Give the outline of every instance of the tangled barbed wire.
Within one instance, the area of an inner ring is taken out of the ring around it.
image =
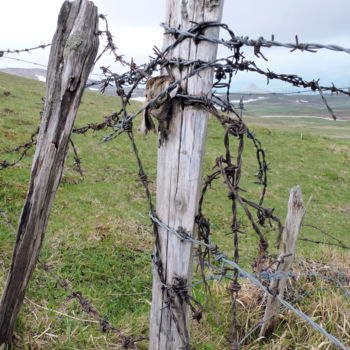
[[[262,207],[267,183],[267,172],[268,168],[261,142],[251,133],[242,120],[243,102],[240,103],[240,112],[236,111],[228,98],[231,78],[239,70],[250,70],[266,75],[268,79],[278,79],[286,81],[296,86],[309,87],[313,90],[325,91],[329,87],[320,87],[317,81],[306,82],[298,76],[284,75],[277,75],[271,72],[264,72],[258,68],[254,62],[244,61],[244,57],[239,51],[240,45],[234,45],[235,54],[227,58],[211,62],[174,60],[166,58],[166,54],[183,40],[190,37],[196,41],[206,40],[200,33],[205,27],[218,24],[208,23],[203,23],[191,28],[190,32],[196,34],[187,36],[183,33],[175,32],[175,42],[162,52],[155,50],[157,57],[147,66],[143,66],[141,71],[134,68],[126,81],[124,75],[119,82],[117,76],[113,75],[118,94],[122,100],[122,105],[126,106],[129,101],[130,96],[124,93],[122,86],[133,81],[132,89],[147,75],[143,73],[155,70],[158,64],[163,69],[177,67],[182,70],[186,66],[189,72],[180,79],[175,81],[145,105],[137,112],[120,120],[112,132],[102,140],[106,142],[114,139],[126,131],[132,143],[139,168],[139,177],[145,189],[149,204],[156,245],[153,258],[153,262],[156,272],[164,290],[167,294],[166,300],[179,334],[183,342],[182,349],[190,349],[189,336],[186,330],[182,331],[175,314],[172,310],[173,294],[177,296],[181,303],[187,303],[192,311],[194,319],[200,320],[202,311],[206,308],[189,296],[186,287],[186,281],[177,275],[171,285],[167,284],[164,278],[162,262],[160,258],[160,250],[158,226],[177,235],[180,240],[187,240],[199,246],[197,253],[203,283],[205,287],[207,299],[207,306],[217,316],[213,302],[208,300],[210,289],[205,277],[204,266],[204,260],[209,262],[212,254],[216,261],[221,260],[228,265],[233,266],[233,277],[229,288],[232,300],[232,326],[230,344],[230,349],[238,349],[239,339],[237,338],[236,301],[240,288],[238,281],[239,271],[244,274],[238,264],[239,256],[238,235],[243,232],[240,221],[237,216],[237,204],[242,207],[259,239],[258,257],[256,264],[256,269],[259,279],[264,268],[264,260],[268,244],[259,226],[264,228],[266,219],[272,226],[272,221],[277,222],[279,233],[276,240],[279,246],[282,229],[281,221],[273,214],[273,209]],[[151,193],[148,187],[149,182],[142,165],[133,134],[132,122],[137,116],[180,83],[203,70],[214,67],[215,87],[227,88],[226,100],[214,95],[213,99],[207,96],[191,96],[181,93],[176,96],[184,104],[207,110],[218,119],[225,130],[224,143],[226,156],[217,157],[216,164],[217,170],[206,179],[200,200],[196,222],[198,229],[198,240],[192,238],[190,234],[180,228],[176,230],[163,224],[157,216],[152,203]],[[204,218],[202,211],[203,198],[209,184],[221,175],[229,189],[229,198],[232,202],[232,215],[231,232],[234,236],[234,261],[230,261],[210,241],[210,225],[208,220]],[[257,151],[257,158],[259,166],[258,178],[263,187],[261,198],[258,204],[243,197],[239,186],[242,170],[242,157],[244,146],[244,135],[253,141]],[[321,328],[298,310],[297,313],[338,345],[342,345],[338,340]],[[236,152],[236,162],[232,164],[232,158],[229,141],[230,137],[238,138],[238,148]],[[216,103],[220,104],[221,110],[233,113],[236,118],[219,113],[214,106],[214,98]],[[257,213],[257,222],[247,207],[253,208]],[[116,46],[111,44],[109,36],[108,48],[115,53]],[[294,309],[282,299],[278,299],[284,305]],[[350,94],[346,91],[336,91],[341,93]],[[223,268],[225,275],[228,268]],[[115,54],[117,60],[121,57]],[[187,318],[182,314],[182,320]],[[310,47],[303,47],[304,51]],[[254,283],[254,279],[247,275]],[[334,86],[329,88],[337,90]],[[264,292],[269,293],[265,287]],[[224,81],[229,76],[228,82]]]
[[[219,261],[223,264],[220,273],[222,277],[227,277],[227,272],[233,270],[230,280],[231,308],[232,316],[231,337],[228,342],[231,349],[237,349],[246,338],[238,340],[237,323],[237,299],[240,289],[239,278],[243,276],[247,277],[267,294],[272,295],[259,280],[267,270],[266,259],[268,244],[264,231],[277,226],[276,244],[279,245],[283,227],[278,217],[274,215],[274,209],[264,206],[267,183],[268,165],[262,144],[254,133],[249,130],[243,119],[243,100],[239,105],[239,110],[230,102],[230,86],[233,76],[242,71],[250,71],[265,76],[268,80],[277,79],[298,87],[309,88],[313,91],[319,91],[334,119],[335,116],[322,93],[324,91],[344,94],[350,96],[350,91],[333,86],[320,86],[317,80],[307,81],[296,75],[278,74],[260,69],[254,61],[246,60],[241,51],[242,46],[252,46],[257,57],[267,58],[261,53],[261,48],[269,48],[273,46],[285,47],[289,49],[314,52],[321,48],[349,53],[350,50],[334,45],[301,44],[296,36],[296,44],[285,44],[272,40],[268,41],[262,38],[252,40],[246,37],[237,37],[226,25],[214,22],[207,22],[196,24],[187,32],[163,24],[167,34],[175,37],[174,43],[164,50],[154,49],[154,56],[149,63],[138,66],[132,61],[127,63],[122,56],[118,54],[105,16],[99,16],[105,23],[105,30],[99,33],[106,38],[106,45],[98,59],[108,52],[112,53],[116,62],[128,67],[128,71],[122,74],[113,73],[109,68],[100,67],[105,78],[91,84],[100,85],[102,93],[109,84],[113,84],[122,103],[120,110],[106,117],[99,123],[90,123],[82,127],[73,129],[73,133],[84,134],[90,130],[95,131],[111,128],[111,132],[103,138],[103,142],[111,141],[126,132],[132,144],[139,169],[139,176],[146,193],[150,212],[156,248],[153,255],[153,263],[166,295],[167,304],[183,343],[182,349],[190,349],[189,334],[181,329],[176,314],[172,312],[174,295],[183,303],[188,304],[193,314],[193,318],[199,322],[203,310],[211,310],[218,320],[205,270]],[[149,180],[144,170],[135,140],[133,129],[133,120],[158,100],[184,81],[209,68],[213,69],[215,81],[212,88],[226,89],[226,96],[219,95],[214,91],[212,96],[191,96],[182,91],[174,97],[183,104],[206,110],[218,120],[224,129],[224,147],[225,155],[218,156],[215,163],[215,171],[205,179],[199,203],[198,213],[195,219],[198,230],[198,239],[195,239],[181,228],[171,228],[160,221],[155,210],[149,185]],[[189,241],[197,246],[196,255],[199,262],[200,273],[207,297],[205,306],[193,298],[188,291],[187,281],[178,276],[169,285],[164,277],[163,265],[160,258],[159,226],[174,234],[180,239]],[[229,260],[211,241],[210,220],[204,217],[202,209],[205,195],[212,182],[221,177],[229,190],[228,198],[231,202],[232,212],[232,219],[230,227],[234,246],[233,260]],[[158,71],[166,69],[170,70],[175,67],[182,69],[187,68],[188,72],[181,79],[174,81],[135,113],[128,115],[127,108],[133,93],[137,87]],[[235,54],[209,62],[198,60],[187,60],[168,58],[167,53],[184,40],[194,40],[195,44],[203,40],[226,46]],[[257,184],[262,186],[260,198],[255,202],[242,195],[243,190],[240,186],[243,153],[245,140],[253,142],[255,149],[258,169]],[[255,269],[256,277],[248,273],[239,266],[239,236],[247,233],[237,213],[240,205],[259,241]],[[99,320],[104,330],[115,330],[100,315],[96,310],[90,307],[79,292],[72,292],[72,296],[78,299],[84,311],[93,313]],[[219,26],[228,32],[231,38],[227,41],[211,39],[202,34],[205,29],[213,26]],[[4,161],[0,164],[2,169],[18,163],[35,143],[36,132],[31,137],[31,141],[3,153],[22,151],[20,160],[11,163]],[[281,303],[305,319],[317,329],[321,331],[318,325],[283,299],[278,298]],[[342,343],[322,329],[323,334],[338,345]],[[233,154],[231,140],[237,140],[237,148]],[[73,143],[72,144],[81,175],[80,162]],[[123,335],[124,340],[131,340]]]
[[[166,23],[162,23],[161,26],[165,29],[165,33],[174,35],[176,39],[181,41],[188,37],[198,41],[201,40],[207,41],[215,44],[222,45],[230,49],[236,49],[245,46],[249,46],[254,47],[256,55],[259,57],[261,47],[267,48],[276,47],[282,47],[290,49],[290,53],[297,50],[306,51],[314,53],[321,49],[325,49],[334,51],[343,52],[350,54],[350,48],[345,48],[339,45],[312,43],[300,43],[299,40],[298,35],[295,36],[295,43],[283,43],[275,40],[275,35],[271,35],[271,40],[267,40],[261,36],[257,40],[251,39],[247,36],[236,36],[227,24],[211,21],[213,22],[204,22],[196,24],[188,30],[182,30],[178,28],[170,26]],[[203,34],[204,29],[209,27],[219,27],[225,30],[229,34],[230,38],[229,40],[209,38]]]

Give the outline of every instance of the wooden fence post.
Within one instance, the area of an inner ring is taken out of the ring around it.
[[[205,148],[208,118],[208,113],[194,106],[183,106],[179,103],[174,103],[169,135],[166,141],[162,143],[158,151],[157,186],[157,214],[161,221],[175,229],[182,227],[187,233],[194,234],[194,222],[197,212],[202,176],[202,168]],[[189,314],[187,305],[175,295],[170,305],[165,290],[165,286],[161,284],[156,267],[153,273],[153,289],[150,328],[150,342],[149,349],[156,350],[187,349],[189,341],[188,322]],[[163,277],[167,285],[172,285],[176,276],[182,278],[186,284],[191,284],[193,265],[193,256],[192,245],[188,242],[182,242],[172,234],[159,227],[159,253],[163,271]],[[209,21],[220,22],[223,8],[223,0],[189,0],[185,1],[167,0],[167,8],[166,21],[168,25],[187,30],[197,22]],[[196,60],[211,61],[216,58],[217,45],[205,41],[197,43],[192,39],[186,39],[168,53],[167,57],[188,60]],[[191,95],[204,96],[211,93],[213,78],[213,69],[206,69],[199,74],[183,82],[181,89]],[[204,35],[218,39],[219,27],[205,29]],[[187,69],[180,70],[174,67],[171,72],[176,80],[188,73]],[[174,37],[170,35],[165,35],[163,45],[163,50],[175,41]]]
[[[281,279],[271,281],[269,289],[274,292],[282,298],[283,298],[287,280],[287,276],[294,260],[298,235],[302,222],[305,213],[301,190],[299,186],[297,186],[291,189],[288,204],[288,209],[283,236],[283,241],[282,252],[279,264],[276,271],[277,276],[282,276]],[[263,320],[264,322],[260,330],[260,336],[264,336],[268,332],[272,331],[275,323],[275,314],[277,313],[281,303],[275,297],[268,297],[267,304]]]
[[[72,129],[76,115],[86,83],[97,53],[99,41],[97,36],[98,26],[98,17],[97,8],[92,2],[85,0],[77,0],[73,2],[65,1],[60,10],[56,32],[53,38],[48,67],[46,97],[38,139],[36,152],[33,161],[30,182],[26,200],[20,217],[16,243],[14,249],[12,263],[0,305],[0,345],[4,343],[10,344],[16,320],[22,304],[30,278],[37,262],[45,233],[50,212],[60,182]]]

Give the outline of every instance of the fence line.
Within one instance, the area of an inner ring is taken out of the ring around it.
[[[37,50],[40,49],[44,49],[51,46],[51,43],[47,44],[44,44],[38,45],[34,47],[30,48],[18,49],[12,49],[0,50],[0,58],[3,57],[4,54],[17,54],[25,52],[28,53],[31,51]]]
[[[157,227],[159,226],[176,235],[180,240],[187,241],[205,249],[200,258],[202,263],[204,254],[212,254],[215,260],[223,262],[223,269],[227,265],[234,268],[230,289],[232,298],[232,303],[234,307],[240,287],[238,281],[239,274],[249,279],[268,295],[273,296],[258,279],[241,268],[238,263],[238,233],[242,232],[241,225],[237,219],[236,202],[241,205],[260,239],[259,251],[258,276],[263,276],[262,265],[262,259],[267,248],[267,242],[264,238],[248,207],[257,210],[259,224],[263,225],[265,220],[275,220],[278,224],[281,233],[281,223],[273,214],[273,209],[262,207],[267,182],[266,173],[268,169],[261,143],[249,130],[242,121],[243,101],[240,105],[240,112],[236,112],[229,100],[219,100],[223,109],[234,114],[237,120],[229,116],[221,115],[213,105],[213,100],[208,97],[189,96],[184,93],[178,94],[176,98],[185,104],[189,104],[210,111],[219,121],[225,130],[224,140],[226,151],[226,157],[218,157],[216,166],[219,170],[213,173],[206,182],[201,198],[200,209],[202,204],[205,191],[211,182],[221,174],[230,190],[229,198],[233,204],[231,232],[234,236],[235,261],[230,260],[211,243],[209,223],[201,215],[197,218],[203,241],[192,238],[183,230],[176,230],[167,226],[159,220],[154,212],[146,174],[143,171],[142,164],[139,158],[132,131],[132,122],[136,117],[185,80],[207,68],[214,68],[216,81],[214,86],[227,88],[227,97],[229,93],[230,82],[234,73],[241,70],[249,70],[265,75],[269,79],[280,79],[297,86],[311,87],[313,90],[337,92],[349,95],[350,93],[334,87],[324,87],[318,86],[318,81],[306,82],[299,77],[290,75],[277,75],[269,71],[264,72],[257,67],[254,62],[244,61],[244,56],[238,51],[242,45],[254,46],[256,55],[262,55],[259,48],[264,47],[264,41],[260,40],[254,44],[241,42],[232,44],[236,54],[227,58],[210,62],[192,61],[181,61],[167,60],[164,55],[171,49],[171,45],[163,52],[156,52],[157,57],[141,67],[130,65],[131,69],[123,75],[112,74],[108,69],[104,69],[104,73],[107,77],[103,83],[116,82],[117,91],[122,100],[123,107],[120,112],[112,114],[107,122],[77,129],[76,133],[83,133],[91,129],[99,130],[105,127],[110,127],[114,130],[102,140],[105,142],[114,139],[122,133],[127,132],[133,145],[140,171],[140,178],[146,190],[151,212],[150,217],[152,221],[156,240],[157,240]],[[128,116],[125,108],[135,87],[154,72],[158,70],[160,66],[164,67],[176,66],[180,68],[190,67],[189,73],[171,84],[154,98],[150,100],[137,112]],[[243,138],[244,134],[253,141],[256,148],[259,170],[258,179],[263,188],[259,204],[250,201],[238,195],[238,185],[241,174],[241,158],[243,150]],[[186,291],[187,287],[179,277],[174,285],[163,284],[165,289],[190,305],[191,309],[199,314],[202,308]],[[277,296],[278,300],[286,307],[308,322],[317,330],[342,349],[346,349],[345,345],[300,311],[296,309],[288,302]],[[176,45],[183,40],[192,38],[196,41],[208,39],[200,33],[206,28],[220,24],[208,22],[196,25],[189,31],[184,34],[178,33],[181,37],[176,41]],[[231,163],[231,154],[229,148],[229,135],[239,138],[237,165]],[[96,316],[96,310],[86,306],[86,301],[77,291],[74,296],[78,299],[84,311],[91,312]],[[107,25],[106,32],[108,40],[105,52],[109,50],[115,53],[116,47],[111,40]],[[298,40],[292,49],[305,50],[313,50],[314,48],[305,44],[299,44]],[[160,269],[156,250],[153,261],[155,266]],[[124,85],[131,85],[132,89],[127,95],[123,89]],[[236,342],[233,334],[232,347],[240,346],[241,342]],[[121,55],[115,55],[116,60],[122,61]],[[232,306],[233,314],[233,323],[235,323],[235,310]],[[170,299],[168,307],[172,309],[172,303]],[[226,76],[229,76],[229,82],[225,83]],[[183,348],[190,348],[187,342]],[[232,334],[237,332],[234,325]],[[207,293],[207,283],[203,281]],[[185,336],[180,331],[179,336]]]
[[[222,252],[218,251],[217,246],[199,241],[189,236],[183,232],[179,232],[168,226],[162,222],[157,218],[150,213],[149,214],[150,218],[158,225],[165,229],[169,232],[175,235],[178,239],[187,241],[193,244],[203,246],[207,248],[212,251],[216,261],[221,261],[227,265],[232,266],[240,272],[242,276],[247,278],[264,292],[267,296],[274,297],[285,307],[291,310],[301,318],[308,322],[311,325],[318,331],[323,334],[331,341],[342,349],[347,350],[349,349],[335,337],[330,334],[323,328],[315,322],[311,320],[312,319],[299,310],[295,308],[289,303],[283,299],[278,295],[274,295],[255,277],[251,274],[246,271],[233,261],[229,260]]]
[[[127,349],[128,348],[138,349],[136,343],[149,339],[144,337],[136,338],[134,336],[126,335],[119,329],[110,324],[85,298],[83,298],[80,292],[76,292],[69,286],[68,282],[64,281],[55,274],[48,265],[38,260],[38,261],[42,268],[46,272],[65,290],[69,292],[71,297],[78,299],[80,305],[83,311],[89,314],[91,313],[97,321],[87,320],[81,319],[50,309],[44,307],[35,303],[27,298],[28,301],[36,306],[82,322],[88,322],[99,323],[102,333],[110,330],[116,333],[121,337],[123,346]],[[342,291],[344,296],[348,297],[350,293],[345,291],[344,286],[337,280],[331,277],[315,273],[274,273],[267,271],[263,271],[260,276],[256,274],[251,274],[240,268],[240,272],[239,277],[249,279],[255,284],[252,278],[258,281],[259,277],[265,281],[269,281],[276,280],[288,277],[296,278],[301,277],[312,277],[326,279],[336,284]],[[160,221],[150,213],[151,219],[161,226],[177,236],[181,240],[185,239],[194,244],[198,244],[205,246],[205,243],[195,240],[188,236],[184,238],[184,234],[172,229]],[[205,280],[209,281],[216,280],[221,281],[223,277],[232,280],[233,275],[222,274],[222,270],[213,265],[209,265],[210,269],[215,269],[221,272],[219,276],[212,275]],[[255,326],[238,342],[239,347],[262,325],[269,320],[265,320],[260,322]],[[16,235],[16,230],[4,211],[0,208],[0,213],[4,218],[6,223],[10,228],[12,232]],[[218,260],[234,264],[231,260],[226,259],[224,254],[219,253]],[[289,303],[285,302],[291,305],[303,297],[311,293],[305,292],[302,294]],[[190,289],[198,285],[203,283],[203,281],[198,281],[184,288]],[[285,309],[290,307],[283,305],[276,314],[270,316],[271,318]],[[261,288],[268,296],[268,292]],[[340,272],[339,277],[343,277]],[[344,345],[343,349],[347,349]]]
[[[196,40],[203,40],[220,45],[222,45],[230,49],[240,48],[242,46],[250,46],[258,49],[259,51],[261,47],[267,48],[276,47],[282,47],[290,49],[290,53],[297,50],[316,53],[318,49],[325,49],[333,51],[344,52],[350,54],[350,48],[345,48],[339,45],[329,44],[307,43],[300,43],[297,34],[295,38],[295,43],[282,43],[275,40],[273,34],[271,40],[266,40],[261,36],[256,40],[251,39],[247,36],[236,36],[230,28],[226,24],[215,22],[203,22],[193,26],[190,30],[186,31],[170,26],[164,22],[160,25],[166,30],[166,34],[170,34],[180,36],[178,40],[182,40],[186,38],[192,38]],[[229,35],[231,39],[227,40],[210,38],[200,33],[208,27],[219,27],[225,30]]]

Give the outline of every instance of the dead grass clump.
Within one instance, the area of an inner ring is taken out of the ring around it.
[[[341,260],[334,258],[333,264],[327,264],[309,259],[299,259],[295,262],[293,271],[294,277],[289,278],[285,299],[289,301],[292,305],[303,312],[346,346],[350,347],[350,309],[349,305],[350,281],[350,265],[349,254]],[[266,302],[266,298],[263,292],[251,282],[247,280],[240,280],[241,288],[237,302],[238,339],[243,339],[248,333],[252,332],[240,347],[241,350],[275,349],[303,349],[307,350],[326,349],[334,349],[335,345],[315,329],[307,322],[288,309],[280,309],[276,322],[274,332],[268,337],[259,338],[259,324],[263,317]],[[216,325],[213,321],[213,317],[205,315],[201,324],[197,326],[193,321],[192,334],[194,338],[194,345],[201,349],[211,349],[207,344],[215,344],[215,349],[230,349],[229,343],[231,327],[231,300],[227,282],[221,283],[214,281],[212,285],[212,290],[217,312],[220,316],[222,324]],[[332,249],[326,248],[327,252],[326,257],[330,258],[332,254]]]

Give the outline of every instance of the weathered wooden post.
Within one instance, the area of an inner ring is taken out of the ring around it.
[[[291,189],[288,204],[288,209],[283,236],[283,244],[282,248],[281,261],[278,266],[276,273],[276,275],[281,277],[280,279],[272,280],[269,287],[270,291],[274,291],[278,295],[283,298],[287,280],[287,276],[294,260],[298,235],[302,222],[305,213],[301,190],[299,186],[297,186]],[[264,336],[265,334],[273,329],[275,321],[275,315],[280,307],[280,303],[275,297],[268,297],[267,304],[263,320],[264,322],[260,330],[260,336]]]
[[[205,148],[208,117],[208,113],[193,106],[184,106],[174,103],[168,139],[161,145],[158,151],[157,186],[157,214],[161,221],[175,229],[181,227],[193,236],[202,176],[202,167]],[[187,305],[183,303],[175,296],[170,304],[165,291],[165,287],[161,283],[155,268],[154,270],[150,330],[150,341],[149,350],[169,350],[187,347],[189,342],[188,323],[189,315]],[[164,279],[167,285],[172,285],[176,276],[180,277],[185,280],[187,284],[191,283],[193,266],[192,245],[187,242],[182,242],[175,236],[159,227],[160,258],[163,269]],[[193,23],[208,21],[220,22],[223,9],[223,0],[189,0],[185,1],[167,0],[166,21],[168,25],[186,30],[193,26]],[[168,53],[167,57],[188,60],[196,60],[211,61],[216,58],[217,45],[205,41],[197,43],[192,39],[187,39]],[[182,89],[189,94],[201,96],[211,94],[213,78],[213,69],[208,69],[182,83]],[[218,38],[220,28],[214,27],[205,30],[203,34],[213,38]],[[173,68],[172,73],[176,80],[188,73],[187,69],[180,70]],[[166,35],[163,44],[163,50],[175,40],[173,36]]]
[[[98,50],[98,17],[97,8],[92,2],[85,0],[77,0],[73,2],[65,1],[62,6],[58,19],[57,29],[53,38],[48,67],[46,97],[38,139],[36,152],[34,157],[28,193],[20,218],[12,262],[0,305],[0,345],[4,343],[10,344],[16,320],[24,298],[29,281],[38,259],[49,216],[60,181],[67,152],[68,144],[76,115],[87,79],[92,67]]]

